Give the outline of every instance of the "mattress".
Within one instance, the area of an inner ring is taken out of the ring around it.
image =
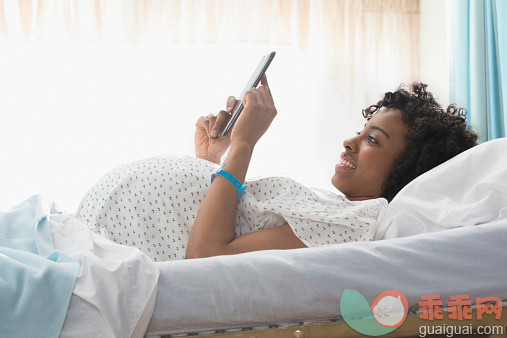
[[[417,309],[421,295],[440,294],[443,300],[457,294],[469,294],[470,298],[495,296],[507,301],[507,253],[504,248],[507,237],[507,220],[498,220],[485,224],[380,241],[347,243],[326,247],[252,252],[236,255],[157,263],[160,273],[155,309],[148,327],[147,335],[161,335],[203,332],[260,326],[281,325],[312,321],[333,320],[340,318],[339,300],[344,289],[353,289],[361,293],[370,304],[383,291],[393,289],[401,291],[407,298],[411,310]]]

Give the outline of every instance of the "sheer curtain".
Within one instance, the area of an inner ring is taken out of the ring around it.
[[[397,82],[419,76],[419,0],[413,0],[184,0],[97,0],[79,1],[57,0],[21,0],[0,2],[0,33],[3,39],[9,38],[30,41],[49,38],[84,41],[103,41],[135,44],[214,43],[264,43],[296,46],[309,53],[308,66],[314,66],[328,77],[337,79],[348,91],[340,91],[347,96],[364,88],[365,83],[386,84],[395,75]]]
[[[1,197],[0,208],[4,208],[34,193],[46,193],[68,209],[74,209],[84,192],[107,170],[121,163],[149,156],[177,153],[193,155],[194,124],[198,116],[222,110],[228,95],[238,95],[261,57],[272,49],[278,54],[268,72],[268,76],[279,114],[257,147],[249,172],[250,177],[261,175],[288,175],[310,185],[333,189],[330,182],[344,140],[364,123],[359,109],[378,101],[381,93],[419,78],[419,2],[414,0],[391,1],[369,0],[297,0],[293,1],[231,0],[151,0],[90,0],[86,1],[44,0],[0,1],[0,107],[3,123],[0,135],[1,157],[5,165],[0,168],[0,184],[6,193]]]

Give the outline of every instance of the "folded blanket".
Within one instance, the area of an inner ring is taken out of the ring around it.
[[[58,337],[63,325],[79,269],[79,262],[58,251],[54,250],[51,230],[48,224],[51,215],[57,212],[53,203],[41,196],[35,195],[8,212],[0,212],[0,337]]]

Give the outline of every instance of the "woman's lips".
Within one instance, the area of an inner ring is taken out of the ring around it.
[[[354,170],[358,167],[357,166],[354,162],[346,153],[342,153],[340,157],[339,163],[336,164],[335,169],[336,170],[342,169],[343,170]]]
[[[335,166],[335,170],[356,170],[354,169],[353,169],[345,165],[339,164],[341,163],[337,163]]]

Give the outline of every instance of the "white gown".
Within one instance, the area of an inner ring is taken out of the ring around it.
[[[201,204],[211,184],[210,175],[219,166],[208,161],[181,155],[172,156],[151,158],[121,165],[106,174],[84,197],[77,212],[77,217],[88,223],[92,230],[117,243],[137,247],[156,261],[183,259],[190,232]],[[236,217],[235,236],[288,223],[298,238],[308,247],[323,246],[354,241],[371,241],[375,233],[376,220],[382,209],[387,206],[387,200],[381,198],[362,201],[349,201],[342,195],[316,188],[309,188],[287,177],[264,177],[245,181],[248,186],[238,203]]]

